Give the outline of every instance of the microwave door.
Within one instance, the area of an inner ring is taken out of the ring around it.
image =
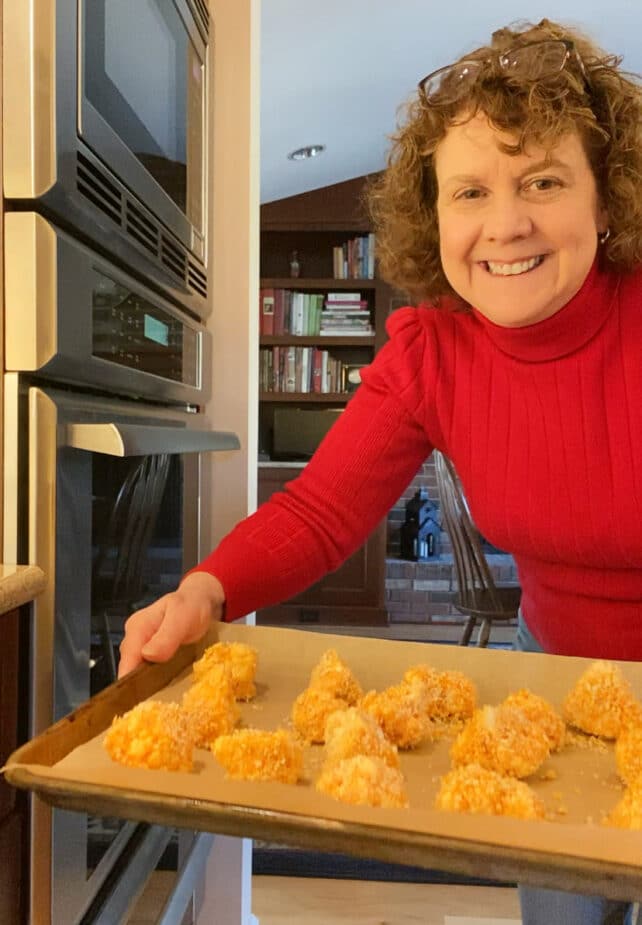
[[[172,227],[176,210],[185,217],[178,235],[187,247],[191,246],[190,230],[195,229],[204,242],[203,176],[205,107],[204,103],[206,46],[186,0],[152,0],[144,4],[133,5],[127,0],[83,2],[80,26],[80,82],[79,130],[82,138],[99,157],[117,158],[119,174],[128,185],[137,190],[145,203],[154,202],[154,210],[168,227]],[[139,36],[145,36],[143,48]]]

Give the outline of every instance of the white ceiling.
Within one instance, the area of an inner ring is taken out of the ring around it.
[[[261,202],[267,202],[376,171],[384,166],[388,135],[395,129],[397,106],[413,92],[419,78],[477,46],[487,42],[493,30],[521,18],[532,22],[546,17],[581,27],[608,51],[624,56],[624,68],[642,73],[642,0],[455,0],[262,0],[261,47]],[[300,162],[287,160],[287,154],[296,148],[317,143],[326,144],[326,151],[316,158]]]

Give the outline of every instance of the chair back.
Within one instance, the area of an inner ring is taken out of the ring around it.
[[[456,606],[465,612],[482,616],[489,615],[496,618],[510,618],[514,616],[516,608],[509,605],[498,591],[483,550],[479,532],[473,522],[459,478],[452,462],[439,451],[433,451],[442,518],[451,541],[458,588]]]
[[[144,589],[144,561],[157,521],[169,469],[170,454],[154,454],[142,458],[132,467],[122,483],[102,537],[93,566],[92,591],[94,612],[108,603],[110,609],[120,607],[129,608],[141,597]]]

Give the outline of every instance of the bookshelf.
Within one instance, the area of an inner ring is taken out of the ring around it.
[[[258,498],[260,504],[296,476],[328,427],[350,400],[359,368],[369,363],[385,341],[384,323],[392,303],[393,291],[376,277],[335,278],[337,248],[348,249],[348,242],[369,236],[369,227],[360,201],[366,176],[261,206],[261,293],[298,293],[316,296],[325,304],[328,294],[358,293],[364,328],[372,328],[367,333],[321,334],[317,327],[314,333],[260,333],[259,447]],[[385,520],[355,554],[333,573],[288,602],[257,612],[258,624],[290,624],[381,625],[387,623],[384,591],[386,527]],[[318,356],[324,350],[336,366],[332,380],[321,377],[326,389],[319,385]],[[304,365],[287,378],[288,361],[281,358],[289,352]],[[289,260],[295,250],[300,267],[298,278],[289,277]],[[302,445],[293,447],[293,433],[302,435]],[[279,364],[284,382],[275,372],[275,363]],[[288,421],[296,421],[282,439]],[[309,351],[307,360],[302,360],[305,348]],[[358,266],[367,266],[367,256]]]

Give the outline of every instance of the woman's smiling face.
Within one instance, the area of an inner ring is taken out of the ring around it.
[[[596,256],[599,233],[605,231],[609,220],[600,205],[595,180],[579,135],[570,132],[550,151],[535,145],[515,156],[501,151],[499,143],[514,143],[514,138],[493,128],[481,113],[464,123],[451,127],[433,155],[438,186],[438,210],[441,260],[445,274],[456,293],[491,321],[502,326],[526,326],[554,315],[579,291]]]

